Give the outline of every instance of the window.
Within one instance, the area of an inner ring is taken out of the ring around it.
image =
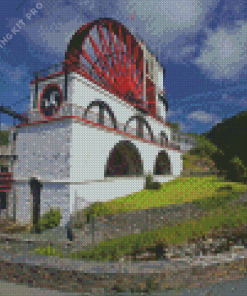
[[[0,209],[6,209],[6,193],[5,192],[1,192],[0,195]]]
[[[8,166],[1,166],[1,172],[8,172]]]

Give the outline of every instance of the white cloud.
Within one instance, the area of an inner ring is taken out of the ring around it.
[[[182,109],[180,108],[176,109],[178,110],[168,110],[167,115],[166,117],[169,118],[171,118],[178,115],[183,113]]]
[[[204,111],[195,111],[191,113],[187,116],[188,119],[192,119],[199,122],[208,123],[216,123],[221,122],[221,118],[218,116],[214,114],[207,113]]]
[[[192,44],[187,45],[188,36],[195,36],[199,30],[204,29],[206,22],[205,17],[208,12],[218,4],[219,0],[140,0],[106,0],[102,1],[96,0],[84,0],[70,1],[69,5],[65,6],[62,0],[46,2],[40,11],[42,18],[35,18],[26,26],[22,29],[20,33],[25,35],[30,44],[34,43],[49,53],[58,55],[62,57],[67,48],[67,45],[73,33],[79,29],[82,25],[88,22],[101,17],[110,17],[119,21],[129,29],[134,31],[134,34],[138,34],[147,44],[152,51],[158,54],[158,48],[163,52],[166,57],[178,58],[189,56],[197,48]],[[134,20],[131,20],[131,12],[134,12]]]
[[[202,0],[165,0],[160,1],[154,0],[119,0],[118,4],[120,12],[125,16],[124,23],[128,28],[133,28],[134,31],[141,35],[143,40],[145,40],[147,44],[153,52],[157,52],[159,44],[164,55],[174,58],[174,50],[178,56],[186,54],[187,55],[196,48],[192,44],[181,53],[179,51],[183,51],[183,47],[189,44],[183,45],[186,41],[188,36],[194,35],[206,26],[206,22],[205,17],[208,12],[218,4],[219,0],[202,1]],[[134,20],[131,20],[130,15],[132,11],[134,14]]]
[[[239,21],[234,29],[230,30],[226,28],[220,28],[215,32],[207,29],[207,33],[208,37],[204,48],[201,53],[199,57],[195,59],[194,63],[201,68],[202,71],[207,74],[209,78],[216,79],[233,79],[238,78],[240,73],[247,65],[247,22]]]
[[[10,126],[4,123],[1,123],[0,126],[0,130],[4,131],[8,130],[9,127]]]
[[[247,106],[247,96],[243,96],[239,99],[236,99],[236,97],[228,95],[229,94],[224,93],[223,95],[222,93],[222,102],[226,104],[229,104],[237,106]]]

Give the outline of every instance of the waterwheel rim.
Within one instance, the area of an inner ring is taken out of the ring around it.
[[[99,19],[86,24],[79,29],[73,36],[68,47],[65,57],[64,66],[68,72],[78,72],[85,73],[95,80],[106,87],[110,92],[118,95],[128,101],[132,101],[137,105],[141,107],[146,107],[144,101],[144,89],[143,85],[144,77],[143,68],[144,56],[142,48],[136,38],[132,35],[130,31],[117,21],[110,19]]]

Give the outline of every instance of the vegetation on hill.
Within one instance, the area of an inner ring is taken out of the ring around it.
[[[200,218],[200,220],[188,220],[184,223],[173,226],[166,226],[161,229],[144,233],[132,235],[100,242],[99,245],[90,250],[77,253],[71,254],[71,258],[85,258],[91,260],[117,260],[125,254],[129,254],[136,250],[160,244],[175,244],[186,242],[190,239],[203,236],[214,230],[247,224],[247,209],[239,204],[236,204],[234,208],[227,205],[226,203],[239,197],[247,188],[247,171],[241,158],[240,160],[239,145],[234,154],[230,154],[225,147],[231,145],[225,141],[224,145],[218,145],[216,141],[212,141],[205,135],[187,134],[196,139],[197,146],[183,156],[184,164],[185,169],[189,168],[197,172],[206,168],[213,169],[217,168],[223,178],[218,176],[192,177],[180,177],[168,182],[164,183],[157,187],[154,195],[153,189],[145,188],[140,192],[106,202],[98,202],[93,204],[88,208],[81,211],[77,214],[81,221],[77,223],[77,227],[82,227],[83,223],[87,223],[87,218],[91,216],[98,216],[117,213],[133,211],[137,209],[145,209],[153,207],[160,207],[171,204],[194,202],[199,204],[206,212],[211,212],[210,216]],[[36,252],[46,255],[50,255],[64,257],[53,248],[40,248]],[[230,187],[231,190],[221,190],[221,187]],[[174,128],[179,128],[176,122]],[[235,144],[232,138],[231,146]]]
[[[228,180],[234,180],[239,181],[246,182],[246,175],[247,159],[247,155],[245,151],[247,144],[247,111],[244,111],[230,118],[224,120],[216,125],[209,131],[203,134],[203,136],[210,140],[212,143],[222,150],[223,154],[214,154],[213,157],[217,164],[217,166],[226,176]]]
[[[8,131],[4,131],[0,130],[0,146],[3,145],[8,145],[9,143],[9,136],[10,132]]]
[[[82,251],[78,253],[71,253],[71,258],[94,260],[116,260],[123,256],[141,248],[154,246],[161,243],[170,245],[185,242],[189,239],[200,237],[207,234],[214,229],[221,228],[226,225],[229,227],[236,226],[247,223],[247,209],[237,204],[234,208],[227,206],[226,203],[236,198],[247,189],[246,185],[240,183],[224,182],[216,176],[206,177],[181,177],[166,183],[162,184],[162,188],[155,193],[155,200],[153,194],[151,194],[152,190],[147,190],[141,193],[137,193],[119,200],[113,200],[107,203],[102,207],[98,205],[93,207],[95,216],[108,212],[113,212],[116,210],[126,210],[153,207],[192,201],[197,203],[207,211],[212,214],[208,217],[202,217],[201,219],[189,220],[183,223],[173,226],[165,226],[164,228],[139,234],[133,234],[130,236],[100,242],[98,246],[89,251]],[[44,255],[63,256],[54,249],[49,248],[41,248],[36,251]],[[226,190],[222,187],[230,186],[231,190]]]
[[[190,136],[195,138],[197,142],[197,146],[189,151],[187,155],[195,155],[201,158],[206,158],[210,159],[219,172],[220,176],[224,176],[225,180],[229,181],[238,182],[242,182],[247,185],[247,169],[244,164],[242,159],[238,156],[241,149],[239,147],[237,151],[235,148],[236,153],[235,155],[231,154],[231,156],[225,148],[227,144],[219,146],[214,143],[208,138],[204,135],[193,134],[189,134]]]

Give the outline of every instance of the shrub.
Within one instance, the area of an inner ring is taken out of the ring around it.
[[[242,161],[236,156],[234,156],[230,161],[230,165],[231,169],[227,172],[227,178],[232,181],[238,182],[242,182],[246,184],[247,180],[247,169],[244,165]]]
[[[48,212],[45,214],[43,216],[40,220],[37,226],[37,228],[38,232],[39,232],[45,229],[51,229],[54,227],[59,225],[61,220],[62,216],[60,212],[60,209],[50,209],[49,212]]]
[[[159,189],[161,188],[161,184],[158,182],[153,182],[153,178],[151,174],[147,174],[149,175],[146,178],[146,182],[145,189]]]
[[[35,250],[35,253],[40,254],[44,256],[57,256],[63,258],[65,258],[65,256],[59,252],[56,251],[55,248],[51,248],[50,246],[46,247],[48,248],[40,247]]]
[[[219,148],[215,145],[208,139],[205,136],[201,135],[197,135],[193,134],[195,135],[191,135],[196,141],[196,147],[190,149],[189,154],[193,155],[197,155],[201,157],[210,156],[215,153],[220,152],[221,152]]]

